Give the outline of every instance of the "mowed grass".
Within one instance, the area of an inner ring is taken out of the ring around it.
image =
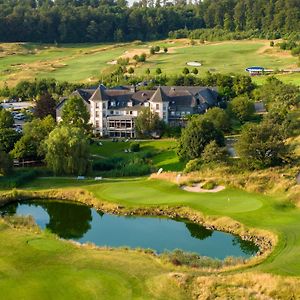
[[[221,73],[231,73],[246,74],[245,69],[250,66],[261,66],[266,68],[277,69],[291,68],[292,66],[296,67],[297,61],[297,57],[292,57],[287,52],[278,50],[278,48],[272,48],[267,46],[269,41],[260,40],[254,41],[232,41],[216,43],[201,44],[178,47],[166,54],[160,53],[153,56],[137,70],[137,74],[143,74],[148,67],[154,75],[156,67],[160,67],[165,74],[170,75],[175,75],[181,73],[183,68],[187,66],[187,62],[194,61],[200,62],[203,65],[197,69],[202,77],[207,71]],[[294,76],[300,79],[300,74]],[[194,67],[188,67],[191,69]],[[280,76],[283,78],[286,76]]]
[[[151,159],[153,164],[158,168],[162,168],[166,171],[182,171],[184,167],[184,162],[180,161],[176,153],[177,143],[175,139],[163,139],[159,140],[142,140],[137,142],[140,144],[140,153],[152,153]],[[102,159],[114,157],[130,157],[135,154],[126,152],[124,151],[130,149],[130,145],[133,141],[125,142],[113,142],[109,140],[101,140],[101,145],[98,143],[93,144],[91,147],[91,151],[94,156]]]
[[[142,179],[126,180],[106,181],[98,183],[90,181],[88,185],[84,186],[75,180],[70,184],[70,188],[79,187],[91,192],[94,196],[100,200],[116,203],[129,207],[158,206],[185,206],[204,213],[208,215],[221,216],[228,216],[248,226],[262,229],[266,229],[279,235],[279,242],[275,250],[270,257],[261,264],[255,268],[258,270],[283,275],[300,276],[300,210],[290,205],[287,205],[283,200],[254,193],[250,193],[240,190],[228,188],[218,193],[190,193],[182,190],[176,185],[164,181],[141,178]],[[40,185],[44,188],[54,188],[62,186],[54,179],[38,179],[31,184],[36,188]],[[23,188],[30,188],[30,183],[29,185]]]
[[[177,75],[182,73],[183,68],[187,66],[187,62],[194,61],[202,62],[202,66],[198,68],[200,77],[204,76],[208,70],[213,73],[231,73],[246,74],[245,68],[256,65],[274,69],[297,68],[297,57],[293,57],[286,51],[281,51],[277,47],[273,48],[269,47],[269,41],[263,40],[228,41],[224,42],[201,44],[197,41],[193,47],[186,38],[179,40],[163,40],[146,43],[102,44],[77,44],[63,45],[21,44],[0,44],[4,48],[9,48],[10,50],[1,54],[0,61],[0,86],[5,82],[11,86],[24,79],[31,80],[39,77],[54,78],[61,81],[92,83],[100,80],[103,75],[111,72],[116,67],[108,63],[123,57],[131,57],[131,64],[135,69],[134,75],[144,75],[148,67],[154,76],[156,68],[160,67],[165,75]],[[149,47],[159,45],[162,49],[160,53],[148,57],[146,63],[136,65],[132,59],[135,53],[144,52],[149,55]],[[282,81],[296,84],[300,84],[300,73],[295,74],[277,75]],[[261,83],[268,77],[254,77],[255,82]],[[168,53],[163,52],[164,46],[169,49]]]
[[[77,247],[67,242],[56,240],[53,235],[45,232],[38,234],[24,230],[14,230],[3,224],[0,219],[0,240],[5,241],[0,248],[0,285],[1,295],[5,295],[5,299],[141,299],[191,299],[191,290],[193,286],[182,287],[171,275],[175,272],[186,273],[190,275],[207,274],[193,269],[181,269],[162,262],[154,257],[135,251],[126,251],[121,249],[109,250],[97,250],[90,247]],[[251,272],[260,272],[276,274],[287,276],[300,276],[300,211],[281,200],[254,193],[250,193],[240,190],[228,188],[218,193],[191,193],[181,190],[177,185],[165,181],[143,178],[106,180],[102,182],[97,182],[93,180],[79,181],[71,178],[39,178],[21,188],[32,190],[65,188],[70,189],[80,188],[90,192],[97,199],[130,207],[143,207],[162,206],[175,207],[182,206],[191,208],[207,215],[221,216],[229,216],[250,227],[266,229],[279,235],[279,242],[274,252],[261,264],[251,268]]]
[[[69,243],[56,240],[53,236],[43,233],[38,235],[30,232],[13,230],[0,223],[0,239],[6,243],[1,243],[0,252],[0,279],[1,299],[9,300],[18,299],[101,299],[107,300],[112,299],[189,299],[188,293],[180,288],[176,282],[168,274],[174,270],[172,266],[163,265],[153,257],[140,253],[121,250],[94,250],[90,248],[79,248]]]

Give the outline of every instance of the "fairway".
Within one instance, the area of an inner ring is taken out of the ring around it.
[[[273,69],[288,69],[297,67],[297,57],[291,56],[289,52],[281,50],[277,47],[273,48],[269,46],[270,41],[262,40],[229,41],[221,42],[209,42],[202,44],[195,39],[195,45],[191,45],[189,39],[180,39],[178,40],[166,40],[150,42],[140,42],[108,44],[74,44],[64,45],[22,44],[0,44],[3,49],[0,58],[0,87],[5,82],[10,86],[14,86],[21,80],[32,80],[36,78],[54,78],[60,81],[91,83],[97,82],[102,79],[103,74],[107,74],[116,69],[115,61],[119,58],[130,57],[130,66],[134,67],[135,71],[133,76],[138,75],[145,76],[146,68],[150,69],[150,74],[154,76],[156,68],[161,68],[163,74],[170,75],[176,75],[180,74],[189,61],[199,61],[201,65],[198,69],[200,77],[204,76],[208,71],[212,73],[229,73],[246,74],[245,68],[256,65]],[[137,64],[133,59],[134,54],[148,53],[151,46],[167,47],[169,52],[164,54],[163,50],[156,54],[148,57],[146,62]],[[281,81],[300,84],[300,73],[294,74],[277,75]],[[253,78],[259,83],[263,82],[267,76]]]

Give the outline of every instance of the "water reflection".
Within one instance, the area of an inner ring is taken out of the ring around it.
[[[193,223],[188,223],[190,222],[186,223],[185,224],[185,225],[189,231],[192,237],[202,240],[203,240],[213,235],[213,230],[210,230],[200,225]]]
[[[72,239],[81,242],[92,242],[100,246],[109,246],[113,247],[128,246],[134,248],[138,247],[147,248],[151,248],[160,253],[166,250],[171,251],[175,249],[197,253],[201,255],[222,259],[228,256],[241,257],[247,258],[254,254],[259,250],[253,243],[241,240],[240,238],[230,234],[222,232],[210,230],[202,226],[186,220],[174,220],[166,218],[150,217],[138,217],[109,215],[91,208],[85,205],[59,201],[39,200],[12,204],[0,209],[0,214],[19,215],[32,215],[39,226],[43,229],[47,228],[61,237],[67,239]]]

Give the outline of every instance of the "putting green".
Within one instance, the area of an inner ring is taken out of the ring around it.
[[[181,190],[177,185],[162,181],[154,180],[146,180],[142,180],[133,182],[115,182],[105,183],[95,186],[90,186],[88,189],[95,194],[95,196],[107,201],[122,203],[129,205],[139,205],[143,204],[154,205],[164,205],[181,204],[185,205],[190,204],[219,212],[232,212],[232,213],[253,211],[261,208],[263,204],[258,195],[254,194],[250,194],[239,190],[231,189],[226,189],[217,193],[192,193]]]

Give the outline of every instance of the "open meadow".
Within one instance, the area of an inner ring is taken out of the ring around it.
[[[60,81],[91,83],[101,80],[101,75],[111,73],[116,67],[117,58],[130,58],[130,64],[135,70],[134,75],[145,75],[146,69],[150,68],[150,74],[155,75],[156,68],[161,68],[162,74],[171,75],[180,74],[187,63],[195,61],[202,64],[198,69],[200,77],[205,75],[207,71],[214,73],[231,73],[246,74],[245,69],[250,66],[260,66],[270,69],[291,69],[297,67],[297,57],[291,56],[290,52],[281,50],[277,47],[270,47],[268,40],[249,40],[239,41],[209,42],[202,44],[196,40],[192,43],[187,38],[177,40],[166,40],[151,42],[140,42],[108,44],[71,44],[53,45],[24,43],[10,44],[0,44],[0,87],[5,82],[10,86],[14,86],[21,80],[32,80],[36,78],[54,78]],[[277,75],[282,81],[300,84],[300,73],[294,74]],[[136,63],[133,59],[134,55],[139,55],[145,52],[148,56],[145,63]],[[153,45],[161,48],[159,53],[150,56],[150,49]],[[266,76],[253,78],[259,83],[263,82]],[[168,52],[164,54],[163,47],[168,47]],[[193,67],[189,67],[191,71]]]

